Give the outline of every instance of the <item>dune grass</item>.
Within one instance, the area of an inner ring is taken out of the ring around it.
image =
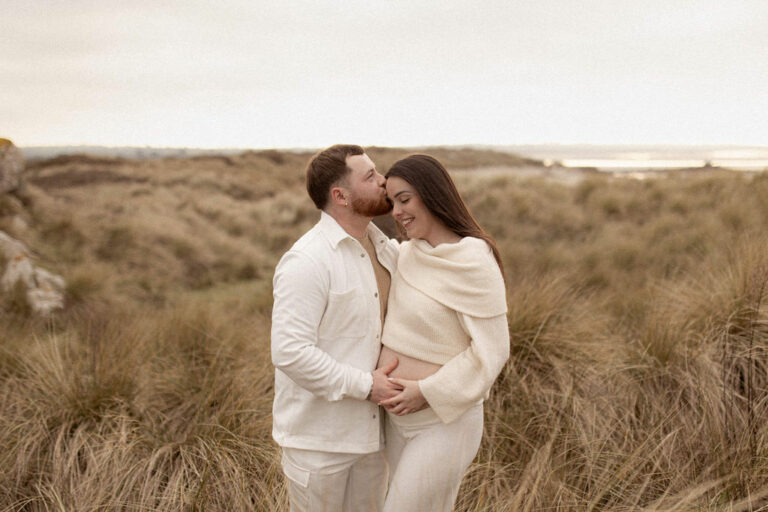
[[[276,152],[251,152],[231,157],[139,161],[59,158],[30,167],[29,229],[13,233],[35,249],[40,264],[67,277],[68,309],[49,319],[34,318],[10,300],[0,310],[0,509],[17,511],[80,510],[287,510],[278,449],[270,438],[273,371],[269,359],[271,276],[277,259],[318,217],[304,191],[300,174],[308,155]],[[748,511],[768,508],[768,219],[768,174],[677,173],[644,182],[591,174],[574,185],[541,178],[517,178],[513,169],[508,176],[456,175],[457,184],[481,223],[498,239],[507,269],[511,357],[486,403],[484,443],[461,488],[457,511],[611,510]],[[529,165],[493,153],[444,151],[438,156],[457,169],[481,165]],[[381,168],[404,153],[389,148],[370,151]]]

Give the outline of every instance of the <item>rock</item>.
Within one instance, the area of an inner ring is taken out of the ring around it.
[[[0,138],[0,194],[15,191],[22,187],[22,173],[25,167],[25,163],[24,158],[20,150],[8,139]]]
[[[32,311],[38,314],[47,315],[56,310],[64,307],[64,291],[66,283],[63,278],[34,265],[29,252],[24,244],[0,231],[0,261],[7,262],[0,278],[0,292],[5,295],[13,293],[17,286],[21,286],[24,292],[24,296]]]

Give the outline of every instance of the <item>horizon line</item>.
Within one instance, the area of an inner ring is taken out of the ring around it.
[[[404,145],[388,144],[358,144],[364,147],[397,148],[455,147],[463,147],[467,148],[476,147],[486,148],[503,147],[548,146],[589,146],[656,147],[662,146],[669,147],[715,147],[768,148],[768,144],[730,143],[675,143],[653,142],[633,142],[629,143],[615,142],[606,143],[594,142],[521,142],[519,143],[449,143]],[[285,150],[289,151],[302,150],[315,150],[329,146],[325,145],[287,146],[196,146],[192,145],[184,146],[168,145],[124,144],[102,144],[94,143],[60,144],[50,143],[48,144],[17,144],[18,148],[64,148],[93,147],[123,149],[158,149],[179,150],[183,149],[198,150]]]

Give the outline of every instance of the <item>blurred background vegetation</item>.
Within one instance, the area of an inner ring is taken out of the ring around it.
[[[498,242],[506,267],[512,356],[486,404],[486,429],[481,450],[461,488],[457,511],[610,510],[758,510],[768,505],[768,214],[768,174],[708,170],[663,172],[642,180],[578,170],[557,173],[519,156],[482,150],[429,148],[452,172],[460,191],[481,224]],[[37,262],[67,279],[66,308],[49,318],[34,317],[18,296],[4,295],[0,307],[0,510],[286,510],[278,448],[270,438],[273,371],[269,355],[272,272],[281,254],[320,217],[304,191],[303,175],[310,153],[271,151],[140,160],[73,155],[27,162],[25,202],[0,202],[0,228],[33,248]],[[409,150],[370,147],[367,151],[382,172]],[[394,235],[390,218],[376,221]]]

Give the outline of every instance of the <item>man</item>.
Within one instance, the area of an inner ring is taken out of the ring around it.
[[[307,168],[307,191],[321,213],[320,221],[296,242],[278,263],[273,281],[274,297],[271,338],[272,360],[275,367],[275,396],[273,410],[273,437],[283,450],[282,464],[287,481],[292,512],[317,511],[377,511],[381,509],[386,491],[387,467],[382,454],[382,432],[378,402],[397,393],[398,387],[386,378],[398,362],[375,371],[380,349],[380,338],[391,276],[397,261],[397,245],[370,222],[374,216],[385,214],[391,209],[384,187],[386,181],[360,146],[336,145],[315,154]]]

